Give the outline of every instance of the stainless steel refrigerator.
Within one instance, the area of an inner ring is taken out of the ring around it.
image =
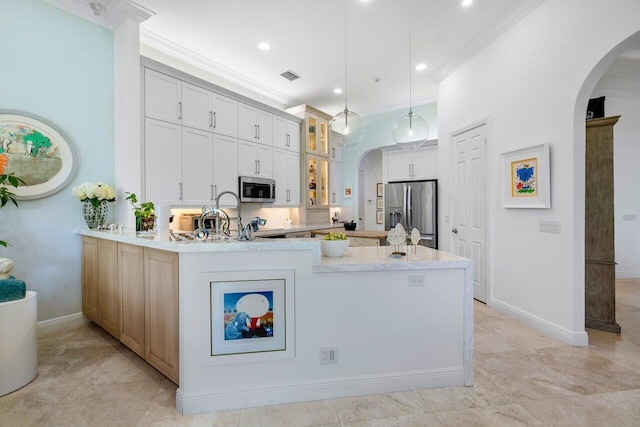
[[[418,181],[391,183],[385,185],[384,192],[385,208],[384,212],[385,220],[385,230],[389,230],[394,227],[400,222],[408,233],[414,228],[418,228],[422,238],[420,244],[426,246],[437,249],[438,245],[437,236],[437,180],[427,180],[425,181]]]

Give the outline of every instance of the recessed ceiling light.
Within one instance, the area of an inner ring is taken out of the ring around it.
[[[342,89],[338,88],[337,88],[333,90],[334,94],[340,94],[342,93]]]
[[[465,7],[466,7],[470,6],[473,2],[473,0],[463,0],[462,2],[462,6]]]
[[[267,51],[271,49],[271,45],[269,43],[265,42],[259,42],[258,45],[259,49],[264,50],[262,51]]]
[[[426,69],[427,67],[428,66],[424,63],[418,63],[415,68],[417,71],[421,71]]]

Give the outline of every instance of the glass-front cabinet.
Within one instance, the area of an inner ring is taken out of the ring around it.
[[[307,143],[306,152],[315,154],[321,156],[328,156],[329,150],[329,125],[328,121],[317,116],[309,113],[306,121],[307,128],[306,137]]]
[[[329,206],[329,168],[328,159],[314,155],[306,155],[307,194],[306,203],[308,209],[327,209]]]

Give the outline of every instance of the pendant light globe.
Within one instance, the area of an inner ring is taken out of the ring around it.
[[[365,133],[362,118],[356,113],[349,110],[345,105],[345,109],[340,113],[333,117],[329,124],[332,140],[338,145],[342,147],[352,147],[358,144],[362,139]]]
[[[410,110],[408,114],[403,116],[396,121],[393,131],[393,138],[396,144],[402,148],[409,149],[417,148],[425,143],[429,135],[429,127],[426,121],[421,116],[414,113]]]
[[[397,120],[393,130],[393,137],[396,144],[401,147],[407,149],[412,149],[420,146],[428,139],[429,133],[429,127],[426,121],[419,115],[415,114],[412,110],[411,102],[412,92],[412,45],[411,22],[411,0],[408,0],[409,6],[409,96],[409,113],[403,116]]]

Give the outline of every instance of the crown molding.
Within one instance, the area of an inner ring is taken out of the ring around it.
[[[438,84],[461,66],[514,25],[529,14],[545,0],[524,0],[512,8],[490,25],[454,56],[446,62],[433,73],[429,76]]]
[[[155,15],[156,14],[131,0],[105,0],[93,2],[86,0],[41,0],[46,3],[75,15],[88,21],[106,28],[113,30],[126,19],[131,19],[140,23]],[[95,12],[91,4],[99,5],[97,10],[99,14]]]
[[[409,109],[409,102],[404,102],[402,103],[398,103],[382,105],[362,110],[359,111],[359,114],[363,117],[404,109]],[[423,105],[437,102],[438,97],[438,93],[432,93],[424,96],[413,98],[411,104],[412,107],[417,107]]]
[[[201,69],[225,80],[273,100],[283,105],[295,105],[300,104],[300,101],[286,95],[237,72],[234,71],[218,63],[147,30],[140,28],[140,39],[141,43],[158,51],[173,57],[190,65]]]

